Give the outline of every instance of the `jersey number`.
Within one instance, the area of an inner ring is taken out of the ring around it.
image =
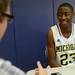
[[[60,56],[61,60],[60,59],[61,65],[69,65],[67,64],[71,63],[75,61],[75,53],[70,53],[72,54],[63,54]],[[69,59],[70,57],[70,61]]]

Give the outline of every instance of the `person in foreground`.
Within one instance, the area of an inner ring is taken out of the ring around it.
[[[0,75],[26,75],[25,72],[20,69],[12,64],[10,61],[2,59],[1,57],[0,60]]]
[[[12,19],[13,19],[13,15],[12,15],[10,10],[12,9],[10,9],[11,7],[10,8],[12,0],[0,0],[0,39],[1,41],[5,33],[8,26],[9,20]]]
[[[14,17],[11,15],[10,8],[12,0],[0,0],[0,42],[3,37],[7,28],[9,19],[12,19]],[[0,58],[0,75],[25,75],[25,72],[24,72],[20,69],[17,67],[13,65],[12,64],[10,61],[5,60],[2,58]]]
[[[60,4],[57,10],[57,15],[58,23],[50,28],[48,33],[48,37],[47,41],[48,41],[47,47],[48,53],[48,64],[52,67],[59,67],[68,65],[74,62],[75,62],[75,26],[74,22],[73,24],[72,21],[74,14],[74,10],[71,4],[67,3],[64,3]]]

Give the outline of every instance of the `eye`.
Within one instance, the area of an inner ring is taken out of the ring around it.
[[[63,15],[66,16],[66,17],[71,15],[73,13],[71,12],[66,12],[62,13],[61,12],[57,13],[58,18],[59,17],[62,17]]]
[[[70,16],[71,14],[71,12],[67,12],[66,11],[65,16]]]
[[[11,23],[14,18],[14,16],[9,14],[4,13],[0,13],[3,14],[1,15],[8,18],[8,23]]]

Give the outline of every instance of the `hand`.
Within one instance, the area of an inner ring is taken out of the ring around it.
[[[38,68],[34,71],[36,71],[35,75],[48,75],[46,69],[42,67],[41,63],[39,61],[37,62],[37,66]]]

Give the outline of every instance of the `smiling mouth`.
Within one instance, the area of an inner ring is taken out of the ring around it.
[[[67,21],[61,21],[60,24],[67,24]]]
[[[67,23],[67,21],[61,21],[61,23]]]

